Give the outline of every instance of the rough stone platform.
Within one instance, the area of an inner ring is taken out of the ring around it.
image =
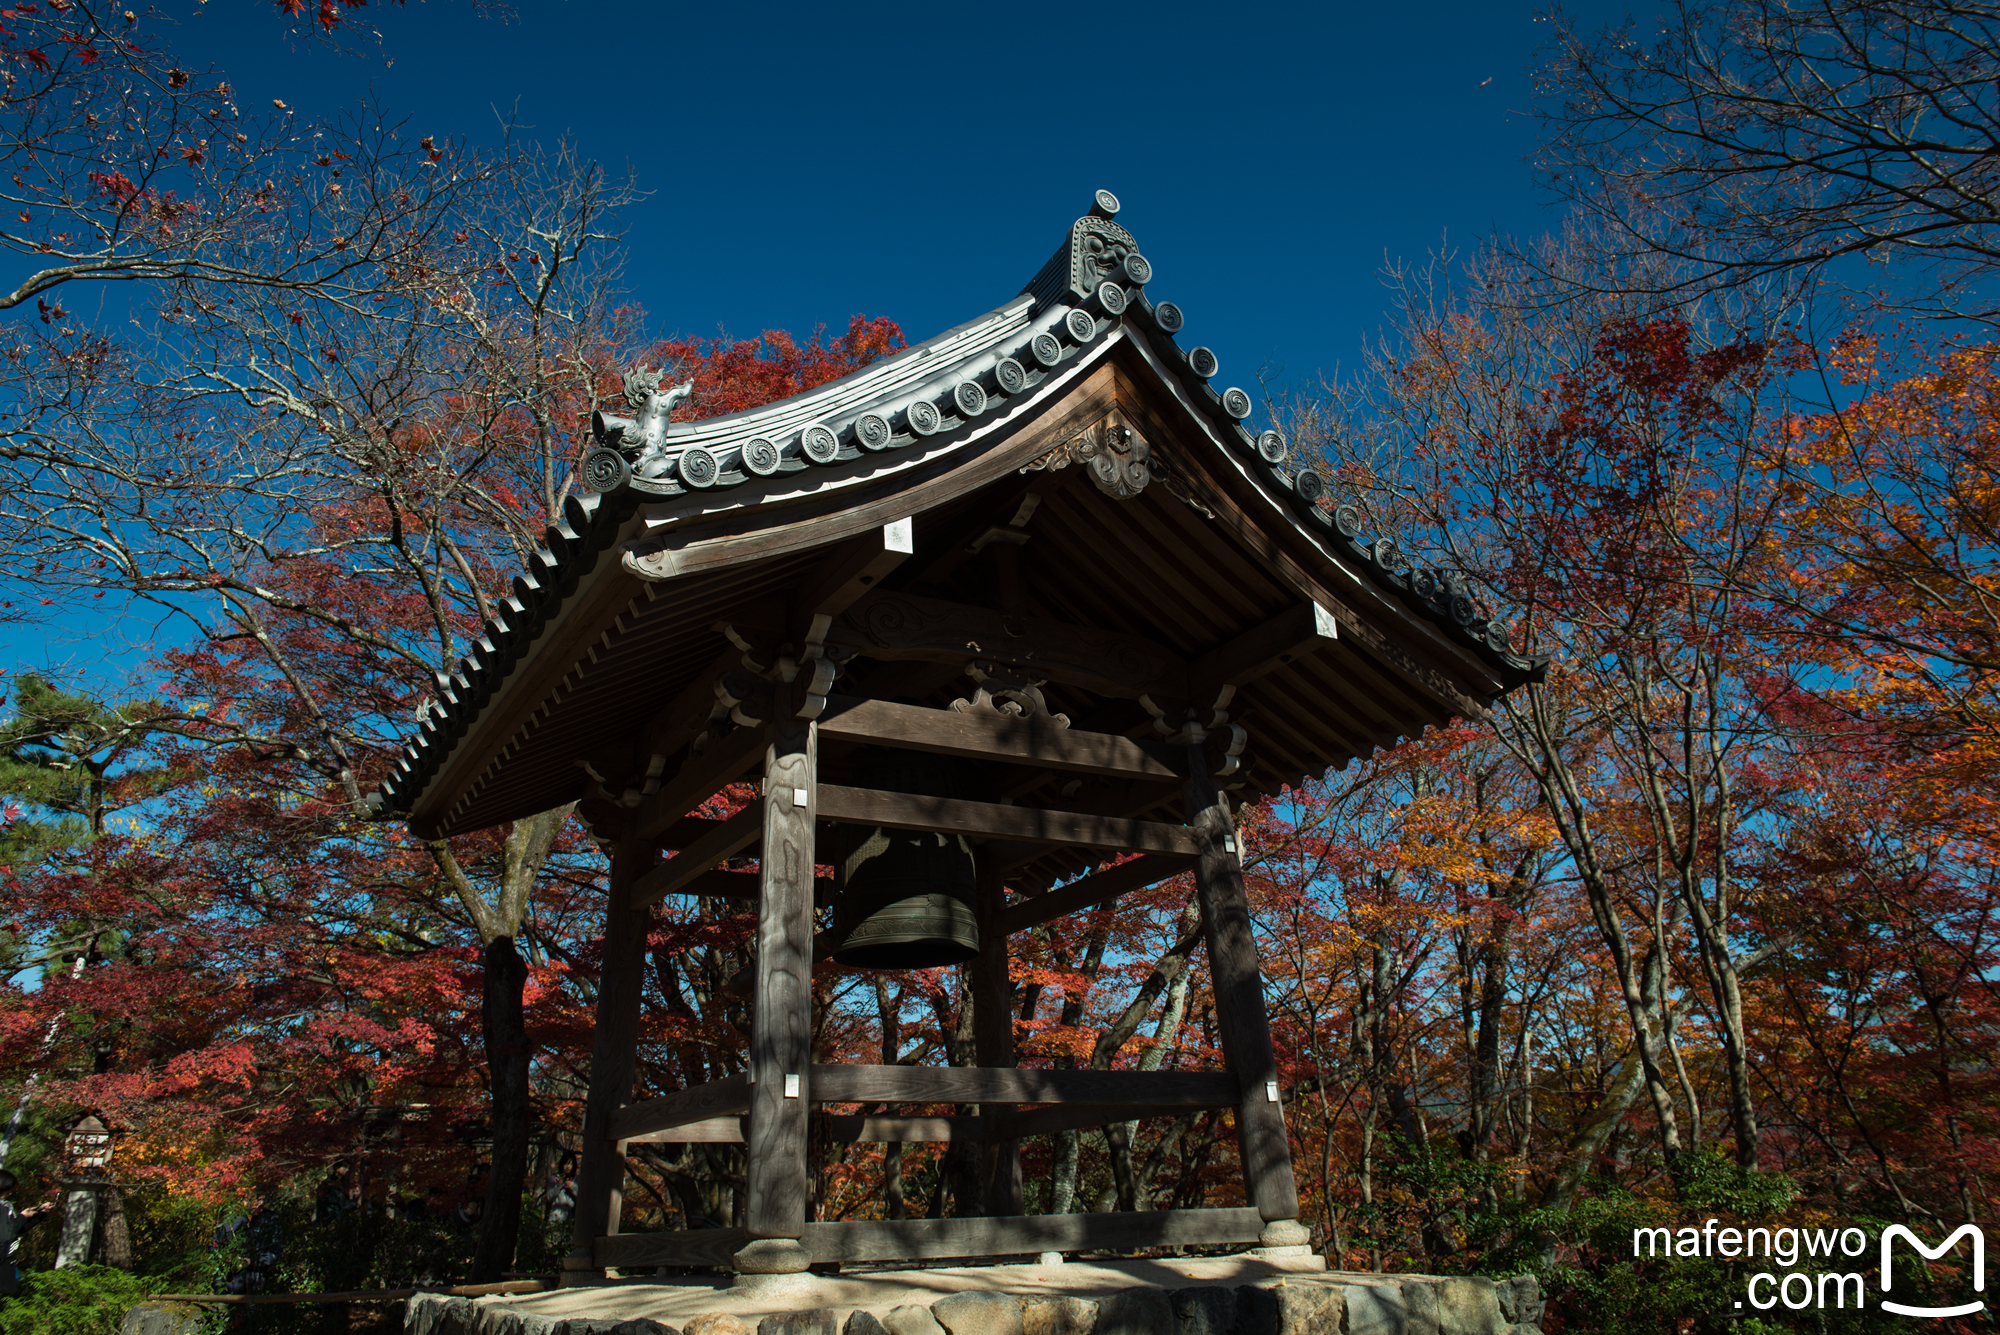
[[[850,1270],[836,1276],[769,1276],[761,1283],[731,1288],[729,1280],[666,1280],[569,1289],[535,1295],[468,1299],[419,1294],[408,1302],[405,1335],[1538,1335],[1542,1301],[1537,1281],[1324,1271],[1318,1257],[1278,1258],[1244,1256],[977,1266],[910,1270]]]

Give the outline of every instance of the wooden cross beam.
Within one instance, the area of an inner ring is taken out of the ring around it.
[[[1194,837],[1185,826],[1144,821],[822,784],[818,790],[818,817],[845,823],[1121,851],[1170,853],[1190,857],[1200,852]]]
[[[759,897],[761,878],[757,871],[733,871],[716,868],[705,872],[680,887],[675,893],[692,896],[709,896],[736,900],[753,901]]]
[[[998,928],[1007,936],[1100,904],[1187,871],[1196,864],[1192,857],[1163,854],[1153,854],[1107,868],[1009,907],[999,915]]]
[[[704,874],[759,840],[762,833],[762,813],[759,805],[752,804],[731,818],[722,822],[673,857],[655,867],[635,882],[630,892],[635,904],[650,904],[670,894],[689,893],[688,887]]]
[[[635,808],[628,824],[629,837],[652,841],[728,784],[742,777],[763,759],[765,738],[761,727],[737,727],[710,742],[701,755],[690,758],[675,777]]]
[[[744,1143],[746,1118],[740,1114],[710,1118],[627,1137],[624,1143],[637,1144],[733,1143]]]
[[[1188,666],[1189,700],[1198,707],[1219,709],[1236,689],[1286,665],[1298,657],[1336,643],[1337,628],[1333,612],[1317,603],[1308,602],[1284,611],[1262,625],[1201,656]]]
[[[948,1143],[954,1141],[989,1139],[1000,1119],[970,1115],[922,1117],[816,1114],[816,1120],[830,1140],[837,1143]],[[630,1137],[627,1143],[744,1143],[746,1118],[727,1115]],[[1122,1121],[1138,1116],[1161,1115],[1157,1109],[1147,1107],[1123,1117],[1124,1105],[1117,1106]],[[1083,1105],[1087,1109],[1112,1105]],[[1088,1120],[1074,1125],[1096,1125]]]
[[[834,694],[817,720],[822,738],[868,743],[980,760],[1026,764],[1059,771],[1158,781],[1180,780],[1186,760],[1174,748],[1115,735],[1071,730],[1045,718],[1000,718]]]
[[[1202,1110],[1199,1105],[1164,1106],[1152,1104],[1086,1104],[1054,1105],[1011,1114],[995,1120],[1002,1124],[1005,1136],[1012,1138],[1051,1134],[1067,1130],[1102,1127],[1113,1123],[1176,1115],[1183,1112]]]

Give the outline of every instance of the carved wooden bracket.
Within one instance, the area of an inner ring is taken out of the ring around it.
[[[1244,753],[1247,743],[1247,731],[1239,725],[1226,724],[1208,732],[1203,741],[1203,752],[1211,776],[1219,780],[1234,777],[1242,771],[1245,764]],[[1237,784],[1224,786],[1240,786],[1240,778]]]
[[[1084,467],[1099,490],[1120,500],[1135,498],[1152,479],[1151,446],[1115,413],[1076,434],[1055,449],[1025,467],[1022,471],[1059,470],[1073,463]]]
[[[759,726],[768,721],[773,714],[773,687],[769,681],[747,671],[725,673],[715,684],[717,707],[710,720],[715,723],[726,717],[743,726]]]
[[[832,685],[840,670],[841,664],[835,658],[815,656],[801,668],[807,677],[799,694],[800,703],[795,717],[808,720],[816,719],[824,711]]]
[[[1021,674],[1003,672],[995,662],[976,661],[967,665],[966,673],[978,683],[974,698],[954,700],[949,707],[957,712],[999,717],[1046,719],[1060,727],[1067,729],[1070,721],[1067,715],[1051,711],[1040,688],[1045,681]]]

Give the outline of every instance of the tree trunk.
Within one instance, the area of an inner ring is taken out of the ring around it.
[[[495,1283],[513,1263],[526,1181],[531,1124],[529,1072],[530,1052],[523,1019],[523,996],[528,973],[512,936],[495,937],[485,946],[482,994],[482,1026],[485,1052],[492,1084],[491,1163],[477,1249],[470,1279],[475,1283]]]
[[[938,1163],[938,1182],[930,1217],[974,1218],[985,1213],[982,1185],[983,1158],[979,1144],[966,1138],[950,1140]],[[949,1066],[970,1068],[977,1065],[974,1027],[977,1002],[971,982],[971,966],[960,966],[956,971],[957,1014],[947,1023],[940,998],[939,1015]],[[972,1115],[974,1105],[952,1105],[957,1115]]]
[[[473,1269],[473,1282],[496,1281],[513,1260],[518,1237],[531,1134],[529,1087],[530,1052],[523,1020],[523,997],[528,968],[516,945],[533,887],[575,803],[513,822],[504,841],[503,873],[497,894],[490,903],[466,875],[445,839],[428,840],[425,845],[483,941],[482,1028],[491,1094],[492,1156]],[[644,953],[632,967],[642,967]],[[637,941],[643,953],[644,935]]]
[[[1571,1140],[1556,1171],[1538,1203],[1540,1210],[1562,1216],[1569,1212],[1596,1158],[1645,1087],[1644,1069],[1635,1052],[1627,1052],[1606,1094]],[[1539,1232],[1543,1265],[1553,1264],[1557,1257],[1558,1240],[1552,1230],[1544,1229]]]
[[[1051,1175],[1050,1214],[1067,1214],[1073,1211],[1078,1183],[1079,1161],[1079,1133],[1073,1129],[1059,1132],[1054,1137],[1054,1161]]]
[[[901,994],[892,999],[887,978],[877,973],[875,986],[880,1034],[881,1065],[890,1066],[899,1064],[901,1049],[900,1016]],[[901,1142],[892,1142],[884,1146],[883,1197],[888,1219],[898,1221],[909,1217],[904,1193],[903,1146]],[[894,1110],[884,1104],[885,1113]]]
[[[1653,1107],[1664,1162],[1677,1183],[1686,1170],[1672,1092],[1667,1083],[1661,1045],[1665,1037],[1666,973],[1671,940],[1680,928],[1686,909],[1680,896],[1667,896],[1657,884],[1652,888],[1651,941],[1642,957],[1626,929],[1623,910],[1598,847],[1585,788],[1564,751],[1567,735],[1546,687],[1532,684],[1526,691],[1526,710],[1510,697],[1502,707],[1517,733],[1500,732],[1501,739],[1534,775],[1543,799],[1543,806],[1574,862],[1596,926],[1612,960],[1634,1038],[1633,1054],[1640,1063],[1645,1091]]]
[[[129,1228],[123,1207],[122,1191],[114,1186],[107,1186],[102,1193],[102,1214],[99,1222],[98,1243],[100,1263],[129,1272],[134,1269],[135,1262]]]
[[[1066,1214],[1073,1210],[1078,1186],[1079,1164],[1079,1132],[1065,1129],[1054,1137],[1055,1152],[1051,1183],[1051,1214]],[[1100,910],[1093,915],[1079,972],[1084,980],[1086,991],[1094,982],[1101,968],[1109,934],[1111,913]],[[1084,993],[1080,992],[1066,997],[1058,1023],[1066,1028],[1080,1023],[1084,1008]],[[1055,1069],[1072,1069],[1075,1063],[1071,1056],[1063,1053],[1055,1061]],[[1069,963],[1063,951],[1057,949],[1055,956],[1058,967],[1064,967]]]

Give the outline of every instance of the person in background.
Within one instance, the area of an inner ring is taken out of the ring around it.
[[[19,1237],[42,1218],[54,1206],[49,1202],[22,1210],[15,1210],[11,1197],[18,1183],[14,1173],[0,1168],[0,1296],[13,1296],[19,1293],[19,1272],[14,1257]]]

